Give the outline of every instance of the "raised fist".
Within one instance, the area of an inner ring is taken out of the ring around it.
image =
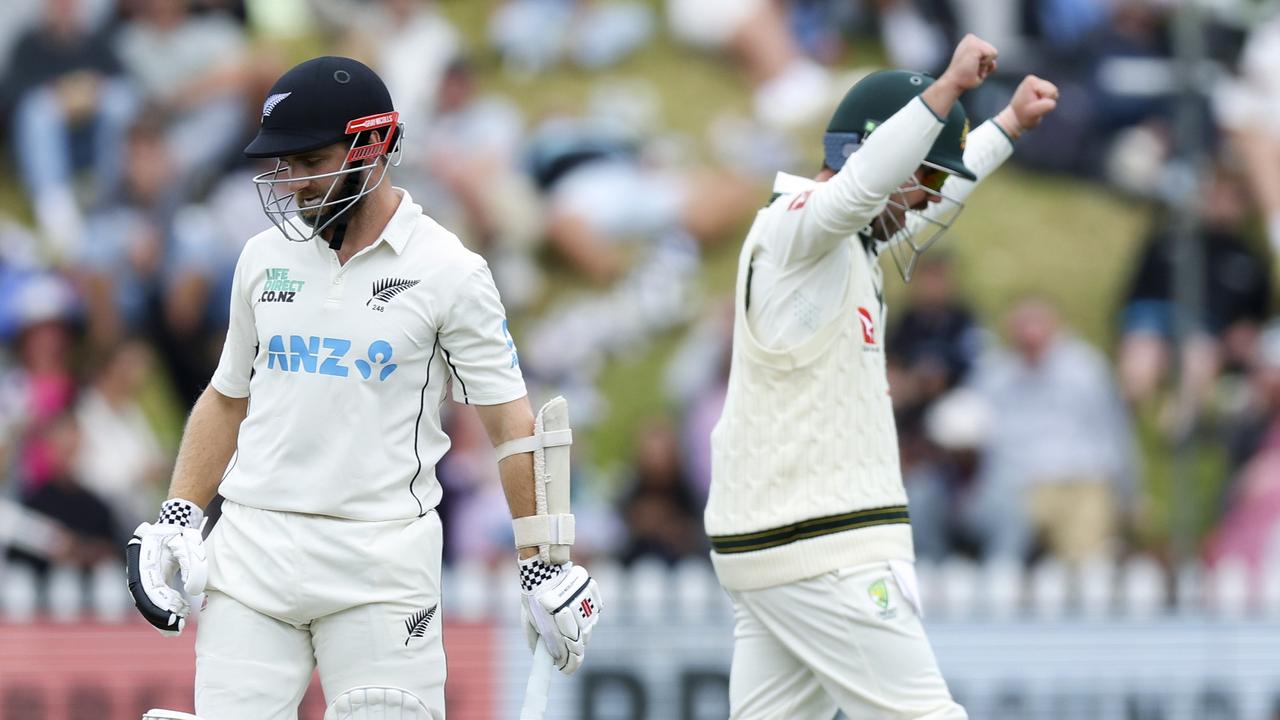
[[[972,34],[966,34],[957,46],[950,63],[940,79],[954,85],[961,91],[971,90],[981,85],[988,76],[996,69],[998,52],[994,46]]]
[[[1017,87],[1010,101],[1009,106],[1020,128],[1024,130],[1029,130],[1036,127],[1048,113],[1052,112],[1056,107],[1059,96],[1059,90],[1053,83],[1033,75],[1027,75]]]

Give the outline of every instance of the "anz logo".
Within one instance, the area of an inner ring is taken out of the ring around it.
[[[339,377],[351,376],[351,367],[343,362],[351,352],[352,341],[340,338],[291,335],[287,341],[283,335],[275,335],[268,341],[267,358],[267,369],[284,372],[318,374]],[[357,358],[351,364],[363,379],[368,380],[376,376],[378,382],[385,381],[399,366],[391,362],[393,351],[391,344],[384,340],[375,340],[368,346],[364,357]]]

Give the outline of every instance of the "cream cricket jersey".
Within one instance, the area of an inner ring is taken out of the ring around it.
[[[228,397],[249,397],[248,413],[238,432],[237,450],[219,490],[230,501],[257,508],[367,520],[405,519],[421,516],[437,504],[441,493],[433,468],[450,446],[438,415],[450,382],[457,402],[487,406],[515,400],[526,395],[516,350],[500,299],[485,261],[422,212],[403,189],[401,202],[379,239],[342,265],[323,239],[291,243],[275,227],[254,237],[245,246],[235,270],[228,335],[211,386]]]
[[[868,251],[861,243],[831,242],[804,232],[802,213],[783,209],[812,193],[820,184],[811,179],[778,173],[773,190],[778,195],[773,212],[784,220],[772,231],[757,234],[759,246],[753,259],[750,292],[752,301],[748,310],[748,319],[757,338],[768,347],[785,348],[799,345],[832,320],[839,310],[850,272],[850,253]],[[948,178],[942,190],[950,198],[963,203],[979,182],[1004,163],[1012,154],[1013,144],[993,120],[988,120],[969,133],[963,161],[977,176],[977,183],[954,176]],[[926,215],[946,209],[939,205],[930,205],[925,211]],[[870,248],[877,256],[885,254],[882,246]],[[877,203],[866,210],[877,213],[882,206]]]
[[[712,560],[721,582],[730,590],[751,590],[778,585],[867,562],[914,559],[883,348],[885,312],[877,245],[857,234],[884,208],[887,196],[919,166],[943,125],[919,99],[886,120],[829,182],[821,183],[780,175],[774,201],[759,213],[745,243],[739,263],[731,373],[724,411],[712,434],[712,482],[704,521],[713,547]],[[981,177],[1007,158],[1011,147],[990,122],[965,151],[965,162]],[[945,188],[949,195],[966,194],[971,187],[954,187],[952,178]]]

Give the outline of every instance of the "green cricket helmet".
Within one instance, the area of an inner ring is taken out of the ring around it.
[[[824,160],[826,165],[836,171],[841,169],[849,156],[885,121],[931,85],[935,79],[925,74],[903,70],[883,70],[868,75],[855,84],[843,98],[830,121],[824,135]],[[970,122],[962,105],[957,101],[952,106],[943,129],[925,158],[925,163],[968,180],[976,180],[976,175],[962,162]]]
[[[884,210],[861,232],[876,241],[877,253],[887,249],[905,281],[909,282],[921,255],[946,233],[965,206],[962,199],[948,192],[949,182],[944,174],[941,186],[924,185],[920,179],[904,178],[904,184],[888,196]],[[854,85],[841,102],[830,122],[824,137],[824,161],[827,166],[838,171],[867,138],[885,121],[909,103],[933,83],[934,79],[924,74],[901,70],[886,70],[870,74]],[[946,118],[944,126],[923,160],[923,165],[969,181],[977,180],[976,175],[962,162],[969,129],[969,121],[961,103],[955,102]]]

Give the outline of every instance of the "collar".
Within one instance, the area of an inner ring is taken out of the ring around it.
[[[820,182],[809,178],[782,172],[778,172],[775,177],[773,192],[780,195],[794,194],[809,190],[821,184]],[[882,248],[880,243],[875,241],[865,234],[865,228],[856,234],[862,242],[864,249],[878,256]]]
[[[400,201],[392,216],[382,230],[378,237],[369,247],[375,247],[379,244],[384,242],[391,247],[397,255],[402,254],[415,227],[417,221],[423,214],[422,207],[414,203],[407,190],[394,186],[391,188],[400,194]],[[314,239],[318,246],[327,250],[329,244],[322,236],[317,234]]]
[[[782,172],[776,174],[773,192],[781,194],[789,194],[801,192],[811,189],[820,183],[812,179]]]
[[[408,191],[402,188],[392,187],[401,194],[400,203],[380,235],[378,242],[385,241],[398,255],[402,254],[415,227],[418,219],[422,216],[422,208],[414,203]]]

